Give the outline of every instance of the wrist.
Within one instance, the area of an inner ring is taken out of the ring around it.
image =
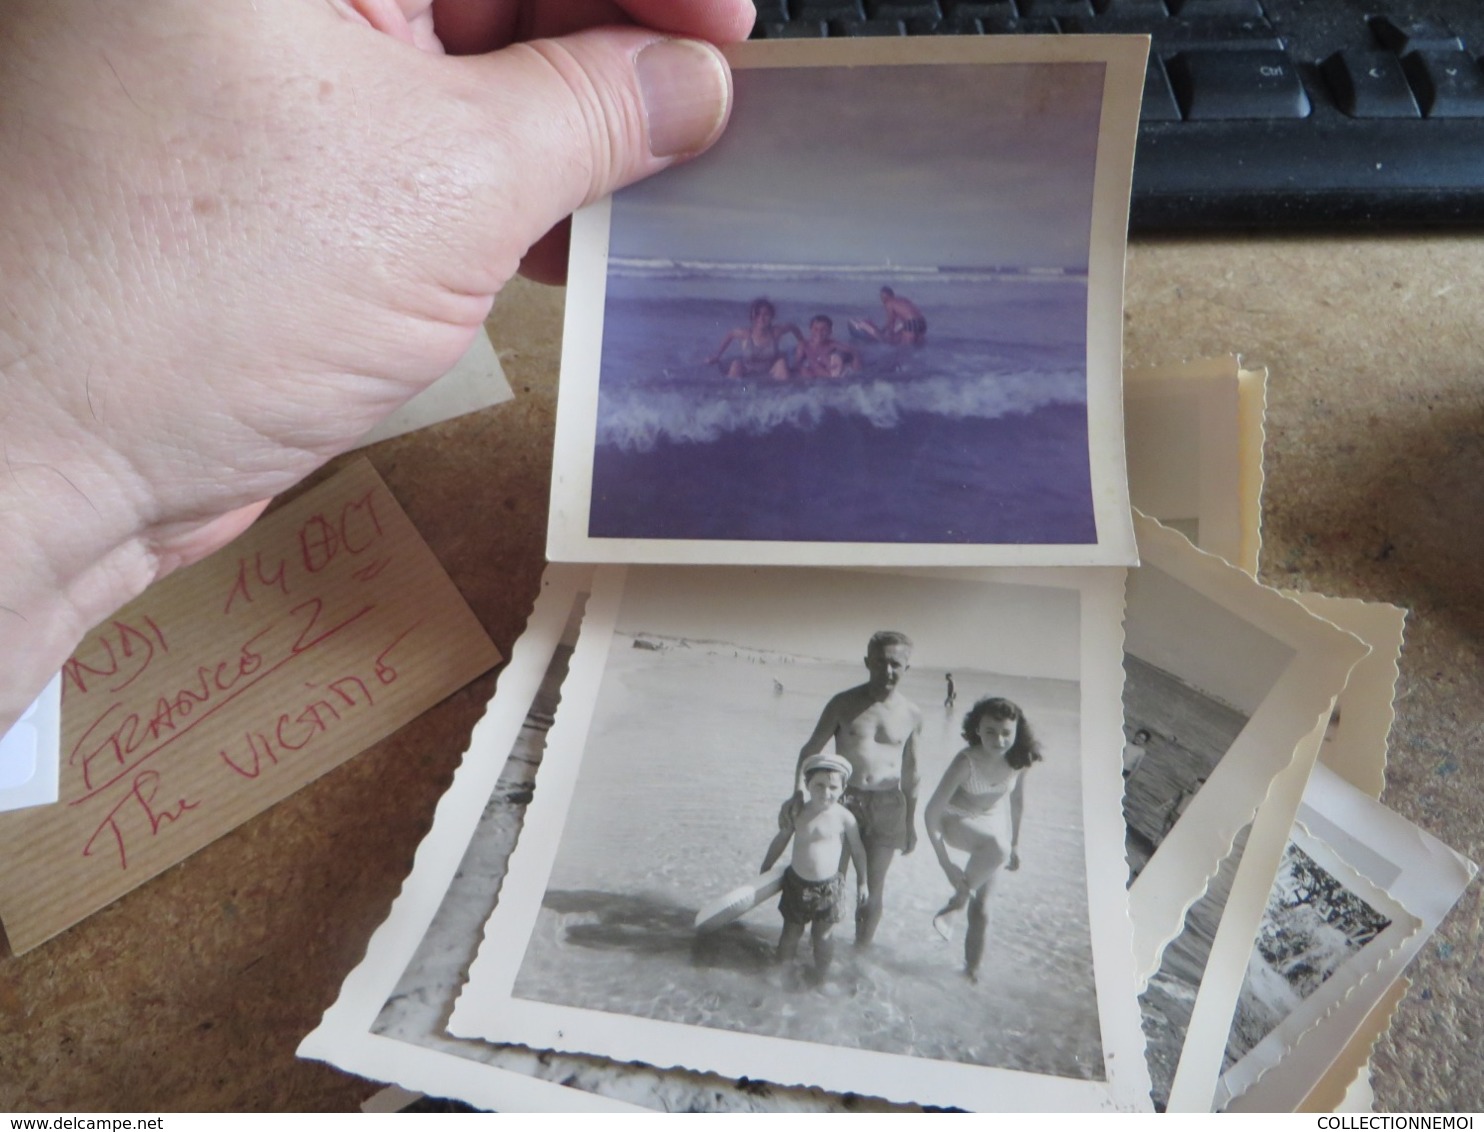
[[[142,591],[158,570],[139,531],[138,510],[128,496],[134,477],[101,446],[93,444],[81,425],[71,422],[46,390],[45,382],[21,362],[0,372],[0,402],[6,406],[0,436],[8,467],[0,478],[0,563],[0,616],[7,647],[0,651],[0,732],[14,721],[64,663],[84,634],[97,622]]]

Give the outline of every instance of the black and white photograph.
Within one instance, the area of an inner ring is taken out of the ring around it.
[[[1393,923],[1391,917],[1345,883],[1296,844],[1290,843],[1285,851],[1260,928],[1234,1018],[1224,1062],[1227,1069],[1236,1063],[1364,948],[1373,942]]]
[[[930,1104],[986,1109],[1054,1105],[1125,1108],[1147,1105],[1125,915],[1119,900],[1117,578],[1072,570],[1003,582],[881,573],[633,568],[610,599],[595,589],[533,804],[485,939],[450,1025],[451,1033]]]
[[[531,1053],[449,1038],[443,1026],[478,946],[481,928],[496,900],[510,849],[515,843],[564,678],[592,573],[590,567],[549,566],[524,634],[516,644],[485,715],[471,735],[469,747],[394,906],[367,946],[365,958],[345,980],[338,998],[299,1047],[298,1056],[322,1060],[361,1076],[485,1109],[528,1111],[636,1111],[643,1105],[561,1085]]]
[[[1303,1036],[1361,984],[1375,978],[1384,961],[1423,925],[1377,881],[1363,874],[1331,846],[1305,829],[1304,820],[1311,811],[1302,807],[1272,885],[1227,1038],[1218,1103],[1223,1104],[1277,1063]]]
[[[1225,1034],[1229,1057],[1216,1092],[1216,1108],[1237,1112],[1295,1111],[1424,946],[1477,875],[1474,863],[1380,803],[1322,763],[1315,767],[1293,826],[1287,867],[1272,888],[1239,1000],[1236,1024]],[[1369,931],[1382,919],[1391,921],[1372,937]]]
[[[1124,809],[1130,882],[1136,879],[1159,846],[1171,832],[1250,719],[1250,714],[1129,652],[1125,657],[1125,688]]]
[[[1305,611],[1302,606],[1213,555],[1197,550],[1185,537],[1141,515],[1136,518],[1142,564],[1128,573],[1126,606],[1123,775],[1130,904],[1139,973],[1146,980],[1158,969],[1161,952],[1181,931],[1186,911],[1203,893],[1243,827],[1250,823],[1277,775],[1292,763],[1296,747],[1330,710],[1352,667],[1369,650],[1358,638]]]
[[[1238,833],[1232,852],[1223,861],[1207,889],[1188,911],[1183,929],[1164,951],[1160,966],[1139,998],[1147,1043],[1146,1054],[1150,1070],[1153,1100],[1157,1110],[1166,1112],[1214,944],[1242,858],[1250,826]]]
[[[655,1068],[581,1055],[555,1053],[448,1036],[443,1027],[479,946],[483,926],[496,904],[512,848],[518,839],[526,805],[532,798],[548,731],[554,721],[588,596],[580,586],[553,594],[555,601],[569,600],[570,614],[508,757],[494,785],[436,913],[369,1029],[372,1036],[417,1047],[420,1053],[442,1055],[440,1059],[423,1056],[416,1071],[409,1066],[401,1079],[432,1095],[479,1100],[485,1108],[505,1109],[534,1095],[549,1109],[569,1111],[577,1107],[671,1111],[892,1111],[895,1107],[863,1096],[847,1098],[814,1089],[761,1088],[714,1075]]]
[[[553,559],[855,565],[868,545],[877,565],[1131,563],[1120,411],[1117,308],[1128,172],[1142,68],[1141,44],[1113,40],[1007,44],[987,38],[895,42],[754,42],[732,53],[737,100],[727,133],[710,152],[580,214],[574,226],[558,429],[567,475],[555,485],[550,544]]]

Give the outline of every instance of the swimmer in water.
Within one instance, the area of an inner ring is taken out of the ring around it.
[[[735,328],[729,332],[713,355],[707,359],[708,364],[723,364],[726,377],[737,378],[768,376],[775,380],[784,381],[790,377],[788,362],[780,340],[790,333],[800,344],[806,339],[794,324],[775,325],[776,309],[773,303],[765,297],[758,297],[749,306],[749,326]],[[734,342],[739,346],[739,354],[724,364],[723,357]]]

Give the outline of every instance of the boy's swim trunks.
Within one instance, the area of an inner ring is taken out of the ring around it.
[[[876,791],[865,791],[847,787],[841,801],[856,818],[863,843],[868,851],[877,845],[885,845],[898,850],[905,849],[907,828],[906,800],[898,787]]]
[[[804,925],[815,923],[829,925],[839,922],[843,917],[844,872],[823,880],[811,881],[800,878],[790,865],[784,873],[779,908],[785,922]]]

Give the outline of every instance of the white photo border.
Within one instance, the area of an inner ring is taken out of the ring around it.
[[[1121,853],[1123,830],[1118,804],[1121,763],[1122,570],[1002,571],[993,580],[1076,589],[1080,593],[1083,817],[1088,900],[1105,1079],[1092,1082],[863,1050],[847,1050],[516,999],[511,992],[555,861],[620,608],[626,570],[599,567],[564,693],[563,708],[549,737],[538,789],[483,944],[448,1026],[452,1034],[711,1072],[883,1097],[887,1100],[1001,1111],[1058,1110],[1147,1111],[1149,1086],[1131,959]],[[987,581],[990,571],[974,571],[972,581]],[[957,575],[931,571],[934,578]]]
[[[1240,734],[1129,889],[1129,905],[1135,931],[1135,953],[1142,986],[1157,972],[1165,947],[1181,932],[1188,909],[1202,896],[1241,829],[1252,820],[1278,774],[1293,763],[1297,746],[1327,717],[1353,666],[1370,650],[1360,639],[1313,615],[1291,599],[1261,584],[1224,560],[1195,548],[1185,537],[1136,512],[1141,551],[1146,566],[1161,571],[1293,649],[1295,654]]]
[[[960,566],[1133,565],[1138,554],[1129,514],[1121,387],[1123,269],[1135,132],[1142,92],[1147,39],[1133,36],[1008,37],[923,37],[887,41],[870,38],[749,42],[726,49],[734,69],[854,66],[1100,63],[1105,69],[1090,229],[1087,295],[1087,412],[1092,508],[1097,538],[1089,544],[953,544],[592,537],[588,532],[594,486],[594,457],[612,209],[611,197],[582,209],[573,217],[547,546],[551,561],[606,563],[656,563],[845,566]]]

